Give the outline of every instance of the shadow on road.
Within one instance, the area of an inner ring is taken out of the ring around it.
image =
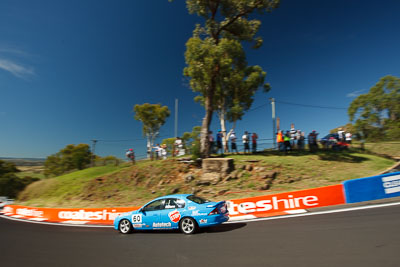
[[[217,233],[233,231],[237,229],[239,229],[246,226],[248,224],[244,223],[230,223],[228,224],[223,224],[215,226],[203,228],[198,229],[200,230],[195,234],[213,233]],[[134,231],[134,234],[161,234],[159,233],[166,234],[183,234],[178,230],[147,230],[143,231]]]
[[[227,224],[223,224],[216,226],[204,228],[200,229],[199,233],[211,233],[226,232],[233,231],[237,229],[239,229],[246,226],[248,224],[244,223],[231,223]]]

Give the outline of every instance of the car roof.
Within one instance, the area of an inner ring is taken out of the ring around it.
[[[170,198],[187,198],[185,197],[189,196],[193,194],[171,194],[173,195],[168,195],[156,198],[157,199],[153,199],[156,200]]]

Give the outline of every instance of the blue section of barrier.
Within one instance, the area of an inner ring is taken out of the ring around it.
[[[345,193],[346,203],[353,203],[372,200],[394,197],[400,196],[400,172],[395,172],[397,173],[392,173],[371,177],[356,179],[343,182],[344,188]]]

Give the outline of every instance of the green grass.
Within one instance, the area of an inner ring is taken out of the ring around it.
[[[18,199],[26,205],[41,206],[45,205],[48,206],[56,206],[71,201],[73,204],[74,200],[80,202],[76,197],[80,195],[87,183],[97,177],[120,171],[125,166],[103,166],[101,167],[96,167],[74,172],[53,178],[41,180],[30,185],[19,195]]]
[[[377,154],[384,155],[392,157],[400,158],[400,141],[395,141],[391,142],[387,142],[371,143],[367,143],[365,144],[365,148],[369,151]]]

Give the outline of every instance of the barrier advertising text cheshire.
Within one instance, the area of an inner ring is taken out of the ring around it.
[[[319,207],[343,204],[345,203],[343,188],[343,184],[335,185],[298,191],[261,196],[249,198],[237,199],[227,201],[228,205],[229,215],[232,220],[244,218],[249,219],[259,217],[264,217],[287,214],[295,213],[301,210],[312,208]]]
[[[350,180],[343,182],[344,187],[345,191],[346,203],[353,203],[372,200],[394,197],[400,196],[400,172],[395,172],[397,173],[392,173],[370,177]]]

